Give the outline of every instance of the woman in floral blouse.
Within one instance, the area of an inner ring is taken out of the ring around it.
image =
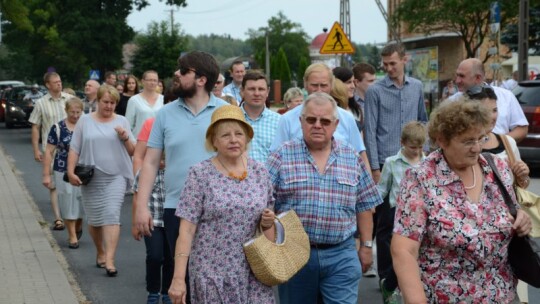
[[[489,112],[482,104],[460,101],[444,103],[432,113],[428,127],[429,137],[439,148],[428,156],[422,164],[408,171],[402,183],[396,211],[394,231],[391,248],[394,266],[405,303],[515,303],[519,303],[516,296],[516,280],[508,262],[508,245],[514,233],[520,236],[528,234],[532,228],[530,219],[522,210],[518,210],[516,219],[512,218],[495,181],[493,172],[484,157],[480,154],[487,139],[491,120]],[[511,172],[506,162],[494,156],[497,168],[508,190],[513,197]]]

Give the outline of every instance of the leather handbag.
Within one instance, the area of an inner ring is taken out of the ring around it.
[[[528,236],[521,237],[514,235],[511,240],[508,249],[508,261],[513,271],[517,278],[534,287],[540,288],[540,246]],[[488,153],[481,153],[485,157],[494,173],[496,183],[497,183],[502,193],[505,202],[511,214],[515,219],[517,212],[516,207],[507,189],[504,185],[496,168],[492,155]]]
[[[308,236],[305,231],[300,220],[293,209],[278,215],[275,220],[276,234],[276,242],[269,241],[259,228],[256,237],[243,244],[243,246],[246,257],[252,271],[257,279],[264,284],[269,286],[273,286],[287,282],[292,277],[308,262],[310,254],[310,245]]]
[[[81,181],[83,186],[84,185],[88,185],[90,182],[94,174],[94,166],[92,165],[76,165],[74,172],[79,178]],[[69,178],[68,177],[67,172],[65,172],[63,178],[64,182],[69,182]]]
[[[517,199],[518,202],[524,211],[530,216],[533,226],[533,228],[530,234],[533,237],[540,237],[540,196],[521,187],[519,187],[514,178],[514,186]],[[509,142],[505,135],[501,135],[501,139],[505,148],[508,158],[510,166],[514,164],[516,159],[515,155]]]

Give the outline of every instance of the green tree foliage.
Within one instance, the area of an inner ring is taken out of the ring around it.
[[[135,33],[125,20],[134,9],[141,9],[149,5],[149,0],[87,0],[83,1],[73,0],[16,0],[24,5],[24,8],[19,8],[20,16],[26,15],[32,27],[21,25],[13,19],[15,15],[9,15],[10,24],[4,27],[5,37],[4,41],[8,50],[8,55],[0,60],[0,66],[7,69],[13,77],[41,82],[41,77],[49,68],[53,68],[60,73],[65,83],[77,85],[81,85],[88,77],[89,69],[99,69],[103,73],[107,70],[114,70],[122,67],[122,48],[124,43],[131,41]],[[161,0],[170,5],[185,6],[187,0]],[[3,8],[5,3],[11,3],[15,0],[0,0]]]
[[[251,54],[251,46],[243,40],[231,38],[230,36],[210,34],[211,35],[200,35],[196,37],[188,36],[189,40],[190,50],[195,50],[204,51],[214,55],[219,63],[230,57],[245,56]]]
[[[0,7],[2,14],[2,19],[7,20],[13,24],[17,28],[22,31],[26,31],[31,32],[34,30],[33,26],[29,18],[28,19],[29,12],[28,8],[24,5],[22,0],[0,0]]]
[[[273,79],[275,80],[279,79],[281,82],[282,95],[289,88],[291,87],[291,71],[288,63],[287,56],[283,48],[279,48],[277,55],[273,56],[273,60],[274,64],[272,72],[274,76]]]
[[[179,24],[175,24],[171,32],[170,23],[166,21],[162,21],[161,23],[153,22],[149,24],[147,32],[142,34],[138,34],[135,38],[136,50],[132,59],[133,68],[132,72],[139,77],[147,70],[151,69],[157,71],[160,78],[167,78],[176,70],[177,64],[177,60],[181,52],[187,50],[188,39],[181,30]]]
[[[451,32],[457,33],[464,44],[466,51],[467,58],[473,58],[489,33],[490,5],[494,0],[441,0],[437,1],[415,0],[403,0],[398,6],[396,12],[392,17],[394,26],[401,21],[406,23],[407,29],[411,32],[425,33],[427,35],[438,31]],[[519,2],[515,0],[498,0],[501,10],[501,23],[504,24],[507,18],[511,18],[517,15]],[[484,58],[484,62],[490,57],[487,53]]]
[[[300,59],[297,74],[298,87],[303,87],[303,78],[306,70],[310,63],[307,57],[302,56]]]
[[[529,18],[529,53],[533,55],[540,55],[540,3],[530,7]],[[519,30],[516,15],[516,19],[511,23],[507,25],[501,34],[501,43],[505,44],[509,47],[511,51],[518,52],[518,34]]]
[[[354,63],[358,63],[363,62],[368,63],[372,65],[377,69],[379,69],[381,59],[380,58],[380,52],[378,47],[372,44],[368,43],[369,44],[355,44],[355,48],[356,52],[353,56]]]
[[[308,42],[309,38],[299,23],[293,22],[286,17],[283,12],[279,12],[276,16],[269,18],[267,27],[261,27],[256,30],[250,28],[246,34],[250,37],[247,41],[251,46],[256,60],[260,66],[265,67],[265,59],[266,33],[268,33],[270,55],[277,54],[281,47],[288,56],[288,61],[291,71],[297,71],[299,67],[299,62],[302,57],[309,58]],[[298,75],[295,75],[295,79],[298,79]]]

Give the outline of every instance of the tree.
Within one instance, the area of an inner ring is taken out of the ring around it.
[[[530,8],[529,17],[529,46],[530,54],[535,55],[540,55],[540,4],[536,4],[535,6]],[[509,47],[511,51],[518,52],[518,31],[517,17],[515,21],[507,25],[501,34],[501,42]]]
[[[177,60],[181,52],[187,50],[188,39],[181,30],[179,24],[175,24],[172,30],[170,28],[170,23],[166,21],[162,21],[161,23],[153,22],[148,25],[148,29],[146,33],[137,35],[135,38],[136,50],[133,55],[132,59],[133,69],[133,74],[140,76],[147,70],[151,69],[157,71],[161,79],[171,75],[177,66]]]
[[[301,87],[305,86],[304,85],[303,82],[303,78],[306,70],[309,65],[309,61],[307,57],[302,56],[300,59],[298,69],[296,78],[298,82],[298,86]]]
[[[269,18],[267,27],[261,27],[257,30],[249,29],[247,33],[249,37],[247,41],[252,47],[256,61],[258,62],[260,66],[265,66],[265,57],[266,33],[269,39],[269,50],[271,55],[277,54],[281,47],[288,56],[288,61],[290,70],[294,71],[298,70],[301,57],[309,58],[308,41],[309,38],[299,23],[295,23],[291,21],[280,11],[276,16]],[[297,78],[302,76],[296,75]]]
[[[490,5],[494,0],[441,0],[437,1],[415,0],[403,0],[398,6],[392,18],[393,25],[389,26],[395,26],[401,22],[406,24],[408,31],[412,32],[423,33],[426,35],[439,31],[457,33],[460,39],[463,41],[466,52],[467,58],[473,58],[489,33]],[[501,23],[505,23],[508,17],[516,16],[518,11],[519,1],[513,0],[499,0],[498,2],[501,8]],[[487,52],[484,58],[484,63],[490,56]]]
[[[35,0],[29,1],[15,0],[1,0],[2,9],[6,3],[22,3],[24,8],[18,7],[19,13],[6,16],[10,22],[6,27],[5,43],[8,49],[8,56],[1,59],[0,64],[18,78],[27,77],[31,79],[40,80],[42,76],[49,68],[53,68],[62,75],[64,82],[75,84],[82,84],[88,77],[88,69],[99,69],[103,72],[120,68],[122,64],[122,50],[123,44],[130,41],[134,34],[133,30],[127,23],[126,19],[134,9],[141,9],[149,5],[149,0]],[[21,25],[14,19],[26,15],[32,27]],[[163,0],[169,5],[186,6],[186,0]],[[17,66],[19,62],[24,62],[24,70]]]
[[[275,76],[271,77],[275,80],[281,80],[281,90],[282,90],[281,94],[283,94],[287,89],[291,87],[291,73],[286,54],[283,48],[279,48],[277,55],[273,56],[273,70],[270,72]]]
[[[250,54],[251,52],[251,46],[243,40],[230,38],[230,36],[210,34],[211,35],[200,35],[196,37],[188,36],[189,42],[190,50],[198,50],[207,52],[214,55],[219,62],[221,62],[228,58],[233,57]]]

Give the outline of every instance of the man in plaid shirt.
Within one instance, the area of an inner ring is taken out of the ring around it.
[[[292,209],[298,214],[309,237],[311,245],[310,261],[291,280],[279,287],[280,303],[316,303],[319,291],[325,303],[358,303],[358,284],[363,271],[367,270],[372,264],[372,232],[373,226],[371,209],[383,202],[376,187],[362,160],[351,146],[332,137],[339,122],[336,103],[332,97],[325,93],[312,93],[305,102],[300,118],[303,137],[287,142],[269,156],[267,164],[274,188],[275,204],[275,212],[279,213]],[[360,234],[361,246],[357,253],[353,235],[357,229]]]

